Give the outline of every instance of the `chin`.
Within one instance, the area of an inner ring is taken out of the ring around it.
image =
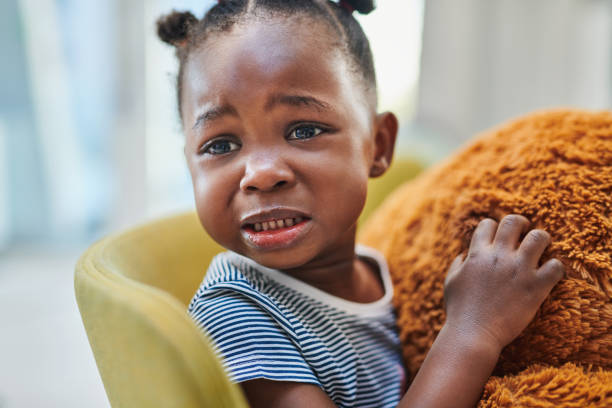
[[[296,259],[296,256],[280,256],[270,253],[272,254],[257,257],[252,259],[259,264],[272,269],[283,270],[292,269],[297,268],[305,264],[309,260]]]
[[[279,270],[286,270],[300,267],[309,262],[317,254],[310,254],[299,248],[289,248],[265,252],[255,251],[250,251],[244,255],[248,257],[259,264],[268,268]]]

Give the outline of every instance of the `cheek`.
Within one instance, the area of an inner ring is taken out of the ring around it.
[[[335,211],[337,219],[342,220],[343,225],[351,226],[356,222],[364,207],[367,194],[367,176],[354,172],[352,173],[346,173],[342,181],[338,186],[339,191],[337,194],[336,205],[337,211]]]
[[[231,190],[227,180],[222,177],[213,177],[213,174],[206,177],[200,174],[193,181],[196,208],[200,222],[209,235],[216,241],[222,245],[227,245],[229,227],[233,226],[231,222],[231,213],[227,205],[230,195]]]
[[[346,149],[347,145],[335,152],[332,152],[319,162],[318,169],[313,169],[313,174],[318,174],[317,179],[320,193],[318,202],[322,213],[326,218],[344,228],[352,226],[356,221],[364,207],[367,193],[368,173],[369,173],[367,163],[360,149]]]

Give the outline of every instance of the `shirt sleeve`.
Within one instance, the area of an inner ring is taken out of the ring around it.
[[[190,305],[189,313],[195,321],[211,338],[229,376],[232,381],[237,383],[260,378],[271,380],[309,383],[321,386],[319,380],[304,359],[298,345],[293,342],[285,329],[263,307],[244,294],[230,290],[217,289],[202,292],[198,298]]]

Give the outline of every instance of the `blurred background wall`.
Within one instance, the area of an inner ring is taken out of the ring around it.
[[[428,0],[425,14],[416,121],[421,128],[436,135],[436,145],[451,149],[477,132],[519,115],[538,109],[559,106],[570,106],[588,109],[610,109],[612,105],[612,0],[492,0]]]
[[[200,18],[213,1],[177,0],[111,0],[100,2],[81,0],[1,0],[0,5],[0,320],[0,407],[43,406],[108,406],[76,307],[72,290],[72,271],[79,253],[101,236],[162,215],[193,208],[192,190],[182,151],[183,146],[174,87],[177,66],[172,49],[155,38],[155,19],[172,9],[188,9]],[[430,165],[448,154],[475,133],[532,110],[560,106],[605,109],[612,108],[612,0],[378,0],[378,9],[370,15],[358,17],[371,40],[378,77],[380,109],[395,111],[400,119],[399,154],[413,156]]]

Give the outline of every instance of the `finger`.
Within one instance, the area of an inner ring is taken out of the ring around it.
[[[463,262],[464,258],[465,257],[463,253],[459,253],[461,254],[457,255],[451,264],[449,268],[449,270],[453,270],[458,269],[462,262]]]
[[[544,251],[551,241],[551,237],[549,233],[540,229],[534,229],[529,231],[521,243],[518,250],[525,258],[529,264],[537,266],[538,262]]]
[[[446,286],[447,284],[452,278],[454,276],[458,273],[459,268],[462,263],[464,258],[463,254],[459,254],[452,262],[448,270],[445,280],[444,285]]]
[[[540,267],[536,272],[536,277],[547,290],[548,293],[555,285],[555,284],[565,276],[565,268],[562,262],[555,258],[551,258]]]
[[[501,221],[495,235],[494,242],[495,245],[501,246],[514,249],[518,247],[518,242],[522,234],[528,230],[530,223],[526,217],[516,214],[511,214],[504,217]]]
[[[491,244],[497,228],[497,223],[494,219],[486,218],[479,222],[473,234],[470,245],[469,251],[474,251],[477,247]]]

